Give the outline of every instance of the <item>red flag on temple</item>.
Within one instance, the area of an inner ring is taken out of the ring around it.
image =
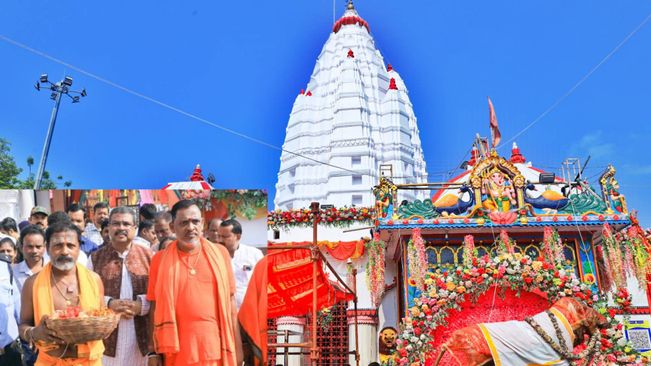
[[[492,143],[492,147],[495,148],[499,143],[501,139],[501,134],[498,127],[498,123],[494,108],[492,103],[490,97],[488,97],[489,111],[490,127]]]

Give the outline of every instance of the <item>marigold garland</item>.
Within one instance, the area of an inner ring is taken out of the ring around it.
[[[372,240],[366,243],[365,250],[367,251],[369,259],[366,265],[366,282],[370,293],[371,301],[374,307],[378,307],[381,303],[382,296],[385,288],[385,243],[380,239],[379,235],[376,231]]]

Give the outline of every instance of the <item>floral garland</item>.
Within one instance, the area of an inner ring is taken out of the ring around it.
[[[375,210],[373,208],[361,207],[345,207],[337,209],[338,208],[321,209],[317,217],[317,221],[322,225],[342,228],[343,227],[348,227],[357,222],[371,224]],[[275,229],[281,228],[300,227],[308,227],[312,225],[314,216],[309,208],[305,209],[298,209],[286,211],[278,210],[270,211],[267,216],[268,227]]]
[[[501,230],[499,238],[496,241],[497,253],[502,254],[514,254],[514,249],[515,245],[514,241],[510,238],[505,230]]]
[[[473,235],[466,235],[464,238],[463,261],[463,265],[466,267],[471,267],[476,260],[478,252],[475,246],[474,239]]]
[[[334,315],[332,312],[332,306],[321,309],[317,314],[317,317],[319,326],[324,332],[328,332],[332,323],[334,319]]]
[[[510,289],[529,292],[539,290],[546,293],[551,302],[563,296],[572,296],[582,300],[593,307],[609,321],[610,328],[602,332],[601,346],[596,360],[629,360],[637,361],[641,359],[627,343],[621,331],[621,326],[614,318],[616,310],[607,306],[606,297],[592,292],[589,285],[581,282],[573,273],[567,272],[560,265],[556,266],[544,261],[533,260],[528,256],[517,253],[504,253],[492,258],[486,255],[478,259],[469,267],[460,266],[454,271],[444,271],[428,272],[425,281],[426,288],[419,298],[414,299],[414,306],[409,309],[408,316],[402,320],[397,349],[400,365],[420,364],[427,354],[433,354],[432,340],[436,328],[445,325],[449,310],[454,309],[460,310],[467,293],[472,301],[476,301],[478,297],[493,286],[503,289]],[[630,295],[625,298],[628,293],[619,291],[616,295],[616,304],[630,303]]]
[[[409,267],[409,273],[416,288],[420,290],[424,289],[426,275],[428,266],[425,250],[425,244],[421,234],[421,230],[418,228],[414,228],[412,234],[412,239],[409,241],[407,251]]]
[[[606,276],[606,280],[604,284],[607,289],[615,287],[622,288],[627,286],[626,274],[636,277],[640,287],[644,289],[648,286],[648,276],[651,275],[651,245],[645,236],[644,232],[636,223],[627,230],[617,233],[613,233],[611,227],[606,223],[603,228],[603,242],[601,246],[601,252]]]
[[[368,253],[369,258],[366,267],[366,278],[367,286],[369,290],[372,303],[374,307],[378,307],[381,303],[381,299],[385,289],[385,243],[381,240],[377,231],[374,235],[373,240],[366,242],[365,249]]]
[[[542,252],[544,260],[550,263],[561,264],[565,262],[565,258],[561,239],[557,231],[552,228],[548,226],[545,226],[544,229]]]

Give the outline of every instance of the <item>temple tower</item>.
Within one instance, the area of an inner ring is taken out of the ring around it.
[[[275,209],[307,208],[312,201],[342,206],[371,206],[375,203],[370,188],[379,182],[380,165],[390,165],[394,183],[422,183],[428,180],[416,119],[404,81],[391,65],[386,65],[372,38],[368,23],[359,16],[353,5],[350,1],[344,14],[334,25],[332,31],[319,56],[309,81],[296,98],[288,122],[276,187]],[[427,191],[413,191],[400,198],[410,200],[427,198]],[[298,156],[292,152],[309,158]]]

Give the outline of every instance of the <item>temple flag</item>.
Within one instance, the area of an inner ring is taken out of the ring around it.
[[[497,119],[491,99],[488,96],[490,127],[492,144],[493,149],[498,145],[501,139],[501,134],[498,127],[498,123]]]

